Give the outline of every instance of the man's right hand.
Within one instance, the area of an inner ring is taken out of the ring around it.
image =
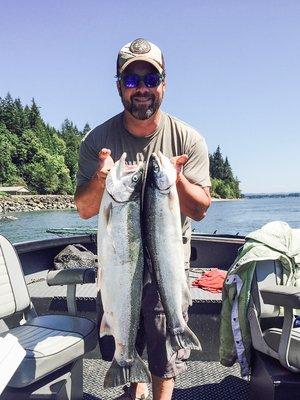
[[[81,218],[86,219],[90,218],[98,214],[100,205],[105,188],[105,181],[110,169],[114,166],[114,162],[112,158],[110,149],[103,148],[99,153],[99,162],[96,170],[89,182],[77,188],[75,195],[75,201],[79,214]]]
[[[114,162],[111,156],[111,150],[109,149],[104,148],[102,149],[101,149],[98,155],[99,157],[99,161],[97,169],[95,172],[94,177],[103,182],[104,183],[108,174],[110,170],[113,166]]]

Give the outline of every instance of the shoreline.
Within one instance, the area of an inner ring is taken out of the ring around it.
[[[46,210],[76,210],[76,208],[73,195],[12,195],[8,196],[0,197],[0,220],[4,220],[7,214],[18,212],[43,211]],[[230,199],[212,198],[212,202],[236,201],[242,199]]]
[[[212,198],[212,202],[220,202],[235,201],[239,201],[244,199],[238,198],[230,198],[226,199],[220,198]]]
[[[74,201],[73,195],[14,195],[10,196],[0,197],[0,220],[5,218],[8,213],[21,212],[37,211],[50,210],[55,210],[76,209]]]

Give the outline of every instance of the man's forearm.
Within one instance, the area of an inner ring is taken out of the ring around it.
[[[205,216],[206,212],[209,207],[211,203],[211,199],[209,189],[208,187],[203,188],[203,187],[193,184],[180,172],[177,179],[177,188],[180,204],[180,208],[182,213],[187,216],[197,221],[201,220]]]
[[[96,174],[88,183],[79,187],[76,191],[74,198],[77,210],[81,218],[86,219],[90,218],[98,214],[102,197],[104,192],[105,186],[105,180],[99,179]]]

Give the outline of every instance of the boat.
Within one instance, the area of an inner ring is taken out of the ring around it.
[[[245,400],[254,399],[250,382],[240,376],[240,368],[237,363],[231,367],[224,367],[219,362],[219,337],[220,315],[222,304],[222,298],[220,293],[210,293],[201,289],[192,287],[192,293],[193,303],[189,311],[189,325],[199,338],[203,348],[202,352],[193,351],[188,363],[188,370],[177,378],[173,398],[177,400],[199,400],[203,399],[226,400],[234,399]],[[47,286],[46,277],[49,270],[53,269],[54,257],[66,247],[71,244],[81,244],[96,255],[96,233],[84,234],[18,243],[14,247],[20,260],[31,299],[39,315],[48,314],[64,314],[68,312],[66,288],[62,286]],[[217,268],[227,271],[232,264],[237,255],[238,250],[245,242],[245,237],[236,235],[209,235],[193,232],[191,244],[191,261],[190,280],[195,279],[201,272],[213,268]],[[111,400],[122,393],[122,388],[103,389],[103,379],[110,363],[102,359],[98,347],[85,355],[83,361],[83,400]],[[77,285],[76,298],[76,305],[79,315],[85,316],[96,322],[96,286],[94,282],[84,285]],[[259,396],[255,395],[255,399],[284,399],[293,398],[287,396],[288,391],[275,397],[271,394]],[[0,396],[1,400],[13,399],[5,390]],[[40,398],[62,398],[66,397],[45,397]]]

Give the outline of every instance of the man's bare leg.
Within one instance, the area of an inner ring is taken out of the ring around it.
[[[125,389],[125,393],[115,399],[118,400],[122,400],[137,399],[147,399],[149,394],[149,392],[148,387],[146,383],[131,383],[130,387],[126,390]]]
[[[132,383],[131,385],[132,391],[135,395],[135,397],[139,398],[143,395],[147,398],[149,394],[149,391],[146,383],[142,383],[142,382],[140,383]]]
[[[160,378],[156,376],[152,375],[152,380],[153,400],[171,400],[174,387],[174,378],[164,379]],[[132,398],[140,399],[143,398],[147,398],[149,394],[149,391],[146,383],[131,383],[129,390]],[[123,395],[117,398],[121,400],[126,397],[126,399],[129,398]]]
[[[152,375],[152,384],[153,396],[153,400],[171,400],[174,387],[174,378],[170,378],[166,379],[160,378],[154,375]]]

